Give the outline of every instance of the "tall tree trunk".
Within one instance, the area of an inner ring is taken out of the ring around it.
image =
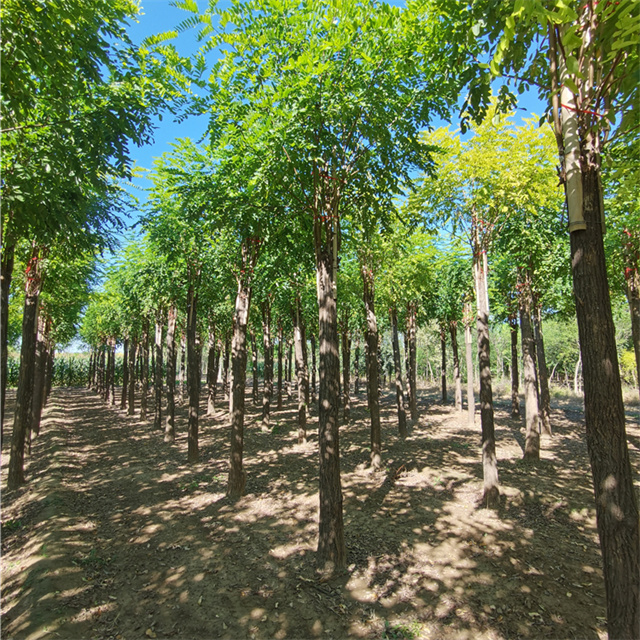
[[[127,415],[134,416],[136,378],[135,373],[135,366],[138,346],[136,338],[130,338],[129,355],[129,379],[128,400]]]
[[[406,411],[405,407],[404,390],[401,373],[401,362],[398,333],[397,312],[395,307],[391,307],[390,312],[390,316],[392,331],[393,359],[394,359],[396,396],[399,434],[402,439],[406,438],[407,432]]]
[[[55,345],[52,339],[49,337],[47,344],[47,359],[45,379],[45,389],[44,406],[46,406],[51,392],[53,380],[54,366],[54,359]]]
[[[368,407],[370,416],[371,465],[373,469],[379,469],[381,465],[381,433],[379,391],[378,346],[378,338],[377,319],[375,313],[375,287],[373,271],[364,264],[361,269],[363,281],[363,295],[366,317],[366,355]]]
[[[247,354],[246,337],[252,290],[250,278],[258,256],[259,243],[252,243],[248,246],[246,240],[242,247],[242,278],[238,278],[238,286],[235,307],[233,334],[232,384],[231,399],[231,433],[230,464],[228,481],[227,494],[231,499],[238,499],[243,495],[246,479],[246,473],[243,467],[243,450],[246,372]]]
[[[180,348],[181,346],[180,357],[180,366],[178,374],[178,401],[179,405],[184,405],[186,369],[186,338],[185,334],[181,329]]]
[[[0,411],[0,442],[3,437],[3,430],[6,392],[8,369],[8,325],[9,295],[14,263],[15,244],[3,237],[2,246],[1,248],[2,252],[0,278],[0,303],[1,307],[0,318],[1,362],[0,380],[1,388]]]
[[[549,378],[544,345],[544,341],[542,328],[541,307],[534,298],[534,309],[532,313],[533,328],[536,348],[536,361],[540,394],[539,397],[539,411],[542,429],[547,435],[551,436],[552,432],[550,418],[550,401]]]
[[[474,269],[477,303],[477,332],[480,390],[482,437],[482,454],[484,487],[483,500],[488,507],[497,505],[499,495],[498,472],[497,461],[495,449],[495,436],[490,363],[489,310],[487,291],[486,274],[482,264],[478,260],[482,254],[482,248],[477,244],[474,248]]]
[[[355,373],[354,386],[354,395],[359,395],[360,379],[360,340],[359,333],[356,342],[355,350],[354,355],[354,369]]]
[[[110,370],[110,391],[109,395],[110,399],[110,405],[115,406],[116,402],[115,391],[116,363],[116,339],[111,337],[109,341],[110,355],[110,363],[111,361]]]
[[[455,390],[455,405],[456,411],[462,412],[462,392],[460,366],[457,338],[457,321],[449,321],[449,326],[453,359]]]
[[[207,372],[206,376],[207,390],[207,416],[212,416],[215,411],[215,395],[214,390],[216,382],[216,376],[217,372],[215,368],[216,362],[216,346],[215,327],[213,321],[210,320],[209,325],[207,361]]]
[[[574,392],[577,396],[581,391],[580,378],[580,374],[582,366],[582,355],[580,351],[575,367],[574,372],[574,382],[573,384]]]
[[[632,267],[627,270],[626,275],[626,293],[630,311],[632,335],[636,364],[636,379],[639,391],[640,393],[640,273],[637,267]]]
[[[141,365],[141,389],[140,412],[140,420],[147,420],[147,410],[148,406],[147,401],[149,375],[149,322],[147,318],[144,317],[142,327],[142,339],[141,348],[142,352]]]
[[[441,363],[441,389],[442,403],[447,404],[447,382],[446,378],[447,374],[446,349],[446,331],[444,325],[441,323],[440,330]]]
[[[124,339],[123,350],[123,367],[122,390],[121,396],[120,409],[122,410],[126,409],[127,405],[127,393],[129,378],[129,364],[128,360],[129,350],[129,339],[128,337]]]
[[[25,482],[24,471],[24,451],[27,432],[32,422],[32,397],[33,393],[37,322],[39,302],[42,281],[40,255],[39,248],[34,246],[27,269],[26,276],[25,295],[22,326],[22,339],[20,365],[12,439],[8,477],[8,489],[13,490]]]
[[[282,409],[283,403],[283,342],[284,338],[282,325],[280,322],[278,332],[277,366],[277,409]]]
[[[263,332],[264,374],[262,416],[262,429],[266,431],[269,427],[270,418],[271,400],[273,392],[273,347],[271,339],[271,300],[267,299],[261,305]],[[280,359],[282,341],[280,339],[278,352],[279,364],[281,364],[281,357]],[[281,365],[278,369],[279,385],[281,384]]]
[[[87,389],[91,389],[93,382],[93,375],[95,356],[95,352],[94,348],[91,348],[89,359],[88,370]]]
[[[518,340],[518,326],[517,317],[511,316],[509,321],[511,344],[511,363],[510,367],[511,373],[511,418],[520,418],[519,385],[518,352],[517,344]]]
[[[225,400],[228,400],[231,407],[230,385],[229,372],[230,368],[231,346],[231,340],[229,330],[225,334],[222,379],[222,383]]]
[[[100,347],[99,370],[98,379],[98,390],[100,394],[106,399],[105,395],[106,379],[106,345],[102,344]]]
[[[540,454],[539,417],[535,358],[535,345],[531,320],[533,302],[530,279],[528,276],[520,287],[520,319],[524,382],[525,406],[526,438],[525,442],[524,459],[531,460],[539,460]]]
[[[198,436],[200,387],[201,377],[200,342],[197,330],[197,308],[198,296],[194,282],[190,282],[188,290],[187,309],[187,347],[188,353],[187,380],[189,405],[188,434],[188,463],[195,463],[199,461],[199,434]]]
[[[348,323],[349,318],[348,313],[348,309],[346,306],[343,318],[341,335],[342,341],[342,381],[343,411],[344,423],[348,424],[350,420],[350,367],[351,339],[349,334]]]
[[[177,312],[176,308],[173,304],[168,311],[167,334],[166,339],[167,361],[167,403],[165,423],[164,443],[173,443],[175,438],[175,397],[176,375],[177,353],[175,337],[176,328]]]
[[[254,331],[250,331],[250,338],[252,354],[252,400],[254,405],[258,404],[259,395],[258,382],[258,358],[257,343]]]
[[[346,566],[346,550],[344,534],[339,446],[339,411],[340,401],[338,389],[340,370],[338,353],[337,312],[336,305],[337,237],[338,229],[330,221],[323,224],[317,218],[314,225],[315,241],[317,294],[319,313],[319,367],[320,371],[319,400],[319,534],[317,560],[319,569],[328,575],[344,570]],[[325,229],[325,241],[321,241],[323,225]]]
[[[313,333],[310,337],[311,345],[312,364],[311,371],[311,385],[312,399],[315,404],[317,392],[316,391],[316,374],[317,370],[316,359],[316,337]]]
[[[599,166],[594,158],[583,158],[583,215],[587,229],[571,232],[571,254],[575,300],[583,367],[586,436],[593,478],[598,529],[603,558],[608,617],[608,630],[610,638],[636,638],[640,627],[640,535],[637,503],[628,451],[622,393],[603,242],[602,201]]]
[[[292,400],[292,372],[293,350],[293,345],[291,341],[288,341],[287,367],[287,383],[286,387],[288,400]]]
[[[162,406],[163,384],[163,344],[164,312],[157,314],[155,325],[155,363],[154,395],[155,399],[154,408],[154,428],[160,430],[163,428],[162,421]]]
[[[417,343],[416,304],[412,302],[407,306],[406,333],[406,340],[408,345],[409,357],[409,365],[407,371],[407,378],[410,391],[409,402],[412,424],[418,422],[417,399]]]
[[[32,412],[31,431],[31,440],[40,433],[40,427],[42,411],[44,402],[45,388],[46,350],[47,331],[46,326],[48,322],[43,313],[40,312],[37,323],[37,332],[35,352],[33,392],[31,414]]]
[[[294,316],[294,334],[296,369],[296,374],[298,382],[298,443],[302,443],[306,441],[307,408],[308,396],[308,374],[304,346],[306,342],[306,334],[303,317],[301,313],[300,299],[296,296],[296,308]]]

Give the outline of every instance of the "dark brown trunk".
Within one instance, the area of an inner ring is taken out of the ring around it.
[[[531,315],[533,302],[530,279],[528,278],[520,285],[520,322],[524,380],[525,414],[526,433],[524,455],[525,460],[538,460],[540,456],[539,417],[535,358],[535,344],[531,322]]]
[[[223,345],[222,340],[218,339],[216,342],[215,352],[214,371],[213,400],[215,405],[217,394],[217,383],[219,378],[220,366],[220,361],[221,363]]]
[[[365,340],[366,338],[366,354],[368,407],[370,416],[371,465],[375,470],[381,467],[381,436],[379,390],[378,343],[377,319],[375,313],[375,301],[374,276],[372,271],[364,264],[361,270],[363,281],[363,297],[367,322]]]
[[[9,296],[14,264],[15,243],[7,243],[3,237],[0,279],[0,303],[1,307],[0,316],[1,363],[0,380],[1,389],[0,408],[0,442],[3,437],[3,430],[6,392],[8,369],[8,324]]]
[[[249,277],[239,278],[235,306],[233,334],[231,409],[231,431],[230,464],[228,480],[227,495],[234,500],[239,498],[243,495],[246,479],[246,473],[243,467],[243,449],[247,352],[246,337],[251,298],[251,285]],[[245,241],[242,248],[242,274],[252,273],[257,259],[258,245],[254,243],[248,247]]]
[[[407,328],[406,338],[409,350],[409,365],[407,371],[408,386],[410,390],[409,401],[411,419],[414,424],[418,421],[417,400],[417,337],[416,314],[416,307],[415,303],[410,303],[407,308],[407,318],[406,322]]]
[[[154,408],[154,428],[160,430],[163,428],[162,421],[162,406],[163,384],[163,340],[164,318],[164,313],[156,318],[155,329],[155,358],[154,395],[155,399]]]
[[[136,384],[135,367],[137,352],[137,340],[134,338],[130,338],[129,355],[129,381],[127,415],[133,416],[135,409],[135,388]]]
[[[550,416],[550,401],[549,376],[544,345],[544,340],[542,328],[541,308],[539,304],[535,304],[535,308],[532,312],[532,318],[536,352],[536,360],[539,388],[539,415],[543,432],[550,436],[552,435]]]
[[[477,335],[479,370],[482,436],[482,454],[484,487],[483,500],[487,507],[497,506],[499,496],[498,469],[495,448],[495,437],[490,360],[490,346],[488,317],[489,313],[485,272],[482,264],[476,259],[474,263],[474,269],[477,303]],[[474,256],[481,258],[481,247],[475,246]]]
[[[187,375],[188,397],[188,463],[195,463],[199,461],[199,438],[198,433],[199,415],[200,381],[201,381],[200,342],[197,330],[197,309],[198,295],[193,282],[191,282],[188,290],[187,311],[187,356],[188,362]]]
[[[300,299],[296,297],[296,311],[294,317],[294,334],[296,369],[296,374],[298,382],[298,443],[304,443],[306,439],[307,412],[308,392],[308,374],[306,362],[304,346],[306,342],[306,334],[303,317],[301,313],[300,303]]]
[[[520,418],[519,385],[518,352],[518,323],[516,317],[510,317],[509,321],[511,344],[511,363],[510,367],[511,375],[511,418]]]
[[[271,400],[273,392],[273,346],[271,340],[271,301],[267,300],[261,304],[263,332],[264,372],[262,416],[262,427],[265,431],[269,428]],[[281,367],[279,365],[279,384]],[[281,339],[278,353],[280,358],[280,352]]]
[[[441,358],[441,397],[443,405],[447,403],[447,382],[446,377],[447,373],[446,350],[446,331],[444,325],[440,325],[440,336]]]
[[[47,359],[45,379],[45,389],[44,406],[46,406],[51,392],[53,379],[54,365],[54,343],[50,338],[47,343]]]
[[[100,348],[99,366],[98,385],[98,390],[105,400],[106,398],[105,394],[106,380],[106,345],[102,344]]]
[[[148,401],[147,396],[148,392],[149,370],[149,322],[147,318],[144,318],[143,321],[141,351],[141,368],[140,375],[141,387],[140,410],[140,420],[146,420],[147,418]]]
[[[636,381],[640,393],[640,273],[635,265],[627,270],[626,285],[626,290],[630,313],[631,320],[632,338],[634,349],[636,364]]]
[[[597,162],[583,163],[583,212],[587,229],[571,233],[571,251],[574,291],[583,367],[586,435],[592,470],[598,530],[603,559],[608,618],[609,638],[637,638],[640,627],[640,538],[637,502],[628,451],[623,400],[604,251],[599,171]]]
[[[122,410],[126,409],[127,405],[127,393],[129,378],[129,364],[128,360],[129,346],[129,339],[125,337],[123,347],[123,363],[122,361],[123,369],[122,388],[120,408]]]
[[[210,321],[209,326],[207,361],[207,373],[206,377],[207,385],[207,416],[212,416],[215,411],[215,394],[214,390],[216,381],[216,376],[217,372],[215,368],[216,362],[216,345],[215,328],[213,322]]]
[[[110,405],[115,406],[116,402],[115,389],[116,363],[116,338],[111,338],[109,342],[110,354],[110,373],[109,377],[110,381],[110,390],[109,394],[110,400]]]
[[[287,367],[287,383],[286,387],[288,400],[292,400],[292,372],[293,350],[293,345],[292,341],[288,341]]]
[[[455,405],[456,411],[462,412],[462,392],[459,356],[457,338],[457,321],[450,321],[449,326],[451,341],[451,346],[452,350],[455,387]]]
[[[250,333],[250,338],[252,354],[252,396],[253,404],[257,405],[259,400],[258,377],[258,358],[257,343],[255,334],[252,330]]]
[[[181,347],[180,356],[180,366],[178,376],[178,405],[184,405],[186,369],[186,338],[185,334],[181,332],[180,347]]]
[[[88,370],[87,389],[91,389],[93,382],[93,372],[94,368],[95,352],[93,347],[90,352],[89,359]]]
[[[323,244],[319,242],[318,222],[316,220],[316,257],[317,293],[319,312],[319,468],[319,536],[317,554],[318,568],[327,575],[343,571],[346,566],[346,550],[344,534],[339,446],[339,413],[340,399],[338,391],[340,368],[338,353],[337,314],[335,292],[335,264],[337,257],[336,240],[327,228],[327,238]]]
[[[46,348],[46,331],[47,320],[41,312],[38,317],[34,367],[34,375],[33,392],[31,414],[32,412],[31,433],[31,440],[40,433],[40,427],[45,391]]]
[[[475,424],[475,402],[473,380],[473,367],[472,344],[472,333],[470,321],[471,319],[471,307],[467,303],[465,313],[469,321],[465,323],[465,349],[466,371],[467,393],[468,424],[471,426]]]
[[[24,454],[26,434],[32,423],[32,402],[36,348],[36,336],[39,298],[41,287],[40,256],[38,248],[34,247],[31,258],[28,265],[22,326],[22,341],[18,385],[16,395],[16,405],[12,437],[7,488],[11,490],[15,489],[25,482],[24,471]]]
[[[396,396],[399,434],[402,439],[407,438],[407,427],[405,403],[404,394],[404,390],[401,373],[401,362],[398,333],[397,312],[395,306],[390,309],[390,316],[392,331],[393,359],[394,359]]]
[[[277,408],[282,410],[283,402],[283,339],[284,339],[282,326],[280,323],[278,334],[277,364]]]
[[[359,395],[360,379],[360,338],[358,337],[356,341],[354,356],[354,370],[355,374],[354,385],[354,395]]]
[[[351,341],[348,328],[348,312],[345,308],[345,312],[343,317],[341,339],[342,337],[342,385],[343,411],[344,423],[348,424],[350,420],[350,363]]]
[[[164,443],[173,443],[175,438],[175,394],[177,354],[175,338],[177,313],[176,307],[172,305],[169,309],[168,314],[166,343],[167,355],[167,403],[165,423]]]
[[[316,337],[313,333],[310,337],[311,345],[312,366],[311,369],[311,389],[312,399],[315,404],[316,397],[316,374],[317,370],[316,359]]]
[[[222,383],[225,401],[226,400],[230,402],[231,400],[229,384],[229,370],[231,351],[231,341],[228,329],[225,335],[223,364]]]

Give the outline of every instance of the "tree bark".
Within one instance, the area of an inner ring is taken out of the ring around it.
[[[447,382],[446,377],[447,373],[446,350],[446,331],[444,325],[441,324],[440,329],[441,364],[441,389],[442,403],[446,404],[448,400],[447,397]]]
[[[539,415],[543,432],[550,436],[552,435],[550,416],[550,401],[549,376],[544,345],[544,340],[542,328],[541,308],[534,298],[534,308],[532,312],[532,320],[536,351],[536,360],[539,388]]]
[[[216,345],[215,328],[213,323],[211,320],[209,323],[208,350],[207,355],[207,374],[206,378],[207,384],[207,416],[212,416],[215,411],[215,396],[214,389],[216,382],[216,376],[217,372],[215,368],[216,362]]]
[[[199,461],[199,436],[198,432],[199,422],[199,407],[201,372],[200,349],[200,342],[197,330],[197,308],[198,296],[195,283],[191,281],[188,288],[187,311],[187,357],[188,361],[187,374],[188,398],[189,402],[188,407],[188,463],[195,463]]]
[[[311,371],[311,389],[312,399],[315,404],[315,402],[317,393],[316,388],[316,374],[317,370],[316,359],[316,337],[313,333],[310,337],[311,345],[312,364]]]
[[[284,338],[282,325],[280,322],[278,332],[277,366],[277,409],[282,409],[283,403],[283,342]]]
[[[393,359],[394,359],[395,377],[396,397],[398,421],[399,434],[402,439],[407,438],[407,429],[406,412],[404,394],[404,390],[401,373],[401,363],[398,332],[397,312],[395,307],[390,308],[390,316],[392,331]]]
[[[130,338],[129,355],[129,379],[128,400],[127,415],[134,415],[136,375],[135,374],[135,366],[137,351],[137,340],[134,338]]]
[[[154,406],[154,428],[160,430],[163,428],[162,421],[162,406],[163,384],[163,340],[164,318],[164,311],[156,316],[155,331],[155,364],[154,395],[155,399]]]
[[[342,338],[342,381],[343,413],[344,423],[348,424],[350,420],[350,366],[351,340],[348,328],[348,310],[345,308],[342,325],[341,340]]]
[[[517,344],[518,340],[518,323],[516,317],[510,317],[509,321],[511,345],[511,363],[510,367],[511,373],[511,418],[520,418],[519,385],[518,352]]]
[[[288,350],[286,363],[287,367],[287,373],[286,377],[287,381],[286,387],[287,391],[287,396],[288,400],[292,400],[292,372],[293,350],[293,345],[291,341],[288,341]]]
[[[15,243],[9,242],[3,236],[0,278],[0,303],[1,307],[0,318],[1,362],[0,382],[1,386],[0,411],[0,442],[3,438],[3,429],[7,382],[8,368],[8,324],[9,296],[14,264]]]
[[[166,343],[167,355],[167,404],[165,422],[164,443],[173,443],[175,438],[175,394],[177,354],[175,337],[177,314],[176,307],[172,305],[169,309],[168,314]]]
[[[53,379],[54,367],[54,341],[49,337],[47,344],[47,353],[46,351],[47,361],[45,379],[45,389],[44,406],[46,406],[51,392]]]
[[[535,359],[535,345],[533,331],[531,323],[531,317],[533,302],[530,279],[527,277],[520,287],[520,319],[524,382],[526,436],[525,440],[524,459],[529,460],[539,460],[540,454],[539,416]]]
[[[267,299],[261,305],[263,332],[264,370],[262,417],[262,429],[266,431],[269,427],[270,419],[271,400],[273,392],[273,347],[271,339],[271,300]],[[279,385],[281,385],[281,339],[278,348],[279,365],[278,369]]]
[[[417,400],[417,338],[416,315],[416,307],[415,303],[410,303],[407,307],[407,315],[406,324],[407,328],[406,335],[406,339],[408,344],[409,358],[409,365],[407,371],[408,384],[410,391],[409,400],[411,419],[414,424],[418,421]]]
[[[460,368],[460,365],[457,338],[457,321],[450,321],[449,326],[453,359],[455,390],[455,405],[456,411],[462,412],[462,392]]]
[[[601,186],[597,157],[587,157],[582,162],[583,213],[587,229],[571,232],[571,252],[574,292],[583,366],[586,437],[592,470],[598,529],[603,559],[608,618],[609,638],[636,638],[640,627],[640,535],[637,503],[628,451],[623,400],[605,259],[603,239]]]
[[[116,403],[115,390],[116,362],[116,339],[113,337],[109,339],[110,359],[110,368],[109,381],[110,385],[109,398],[109,404],[114,407]]]
[[[225,335],[222,379],[222,383],[224,394],[224,398],[231,403],[229,371],[231,351],[231,342],[228,329]]]
[[[142,326],[141,361],[141,388],[140,411],[140,420],[146,420],[148,407],[147,400],[149,375],[149,322],[147,318],[144,318]]]
[[[630,311],[632,335],[636,364],[636,380],[639,392],[640,394],[640,273],[637,267],[628,268],[626,275],[626,293]]]
[[[339,446],[339,411],[340,401],[338,389],[340,370],[338,351],[337,316],[335,284],[337,253],[337,228],[325,222],[325,241],[321,242],[322,231],[318,228],[321,223],[317,218],[315,224],[315,238],[317,294],[319,313],[319,366],[320,370],[319,403],[319,534],[317,560],[319,569],[327,575],[343,571],[346,566],[346,550],[344,534]]]
[[[294,316],[294,337],[296,368],[296,374],[298,382],[298,443],[302,443],[306,442],[307,409],[308,395],[308,373],[304,349],[304,345],[306,341],[306,334],[303,317],[301,313],[301,306],[299,297],[296,297],[296,310]]]
[[[495,448],[495,434],[490,363],[489,314],[485,270],[479,260],[482,256],[482,248],[477,244],[474,248],[474,270],[477,305],[477,334],[479,369],[482,436],[482,454],[484,489],[483,500],[487,507],[496,506],[499,498],[498,469]]]
[[[230,464],[228,481],[227,494],[233,500],[240,498],[243,494],[246,481],[246,473],[243,467],[243,449],[246,371],[247,356],[246,337],[252,290],[250,277],[258,257],[259,243],[254,242],[248,245],[246,240],[242,247],[242,277],[238,279],[238,286],[235,307],[233,334],[232,378],[231,405],[231,433]]]
[[[259,397],[258,380],[258,358],[257,343],[255,334],[252,330],[250,333],[250,338],[252,354],[252,396],[253,404],[257,406]]]
[[[33,392],[37,322],[39,301],[42,281],[39,248],[34,246],[27,270],[22,328],[22,339],[19,376],[16,397],[16,405],[12,437],[7,488],[11,490],[15,489],[25,482],[24,471],[24,451],[27,432],[32,422],[32,398]]]
[[[183,331],[181,332],[180,345],[181,349],[180,354],[180,366],[178,374],[178,401],[179,405],[184,405],[185,388],[186,366],[186,337]]]
[[[355,373],[354,386],[354,395],[359,395],[360,379],[360,340],[359,333],[356,342],[355,350],[354,355],[354,369]]]
[[[47,325],[48,322],[43,313],[40,312],[37,323],[37,333],[35,351],[33,392],[31,414],[32,412],[31,433],[31,440],[40,433],[40,425],[43,406],[44,402],[45,386],[46,353]]]
[[[125,338],[123,346],[123,370],[122,391],[121,396],[120,409],[122,410],[126,409],[127,405],[127,392],[129,377],[129,365],[128,361],[129,343],[129,338]]]
[[[373,469],[379,469],[381,465],[381,435],[379,391],[378,348],[378,338],[377,319],[375,313],[375,299],[374,276],[372,270],[363,264],[361,271],[363,280],[363,295],[366,317],[366,354],[368,406],[370,417],[371,465]]]

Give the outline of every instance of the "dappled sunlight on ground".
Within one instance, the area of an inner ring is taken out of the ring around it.
[[[505,638],[604,638],[604,593],[580,400],[555,396],[553,416],[554,438],[542,437],[541,461],[536,466],[522,461],[524,426],[508,417],[509,398],[497,398],[496,431],[501,491],[500,506],[495,510],[483,509],[479,417],[474,428],[467,425],[467,416],[439,403],[438,389],[420,391],[420,419],[404,442],[398,437],[392,393],[383,393],[383,467],[377,471],[369,469],[369,438],[365,395],[354,398],[351,423],[341,426],[341,458],[348,571],[328,582],[320,582],[313,566],[318,529],[318,492],[317,411],[310,416],[307,443],[297,444],[296,405],[292,399],[273,412],[269,430],[262,430],[259,410],[247,395],[244,463],[247,474],[245,495],[234,503],[226,498],[229,426],[222,397],[214,416],[200,418],[200,463],[187,465],[186,406],[178,408],[176,442],[168,446],[153,425],[102,403],[96,395],[84,389],[55,389],[27,464],[28,485],[2,497],[2,636],[21,638],[304,638],[430,638],[495,640]],[[635,405],[629,427],[630,452],[636,469],[640,458],[640,433]],[[6,483],[8,437],[3,446],[3,487]]]

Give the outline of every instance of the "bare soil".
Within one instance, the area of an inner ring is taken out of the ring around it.
[[[201,463],[187,465],[186,407],[179,407],[176,444],[167,445],[152,425],[106,404],[90,390],[55,388],[44,414],[42,432],[27,459],[28,485],[2,497],[2,637],[27,639],[242,638],[436,638],[440,639],[605,638],[604,592],[581,402],[577,398],[554,397],[553,438],[543,436],[540,463],[523,463],[523,423],[509,418],[507,396],[498,399],[496,415],[501,505],[491,511],[478,502],[482,492],[479,416],[474,427],[451,407],[440,404],[437,388],[420,391],[420,419],[405,442],[398,438],[392,394],[383,396],[384,468],[375,474],[367,468],[369,436],[364,392],[356,400],[350,424],[341,426],[341,461],[349,571],[327,583],[319,580],[314,567],[318,503],[316,411],[310,419],[308,444],[298,445],[293,399],[273,413],[271,430],[264,432],[248,394],[245,439],[246,495],[235,504],[225,497],[229,432],[223,399],[215,416],[200,418]],[[628,430],[632,464],[637,471],[640,459],[637,404],[630,408]],[[6,487],[12,404],[8,404],[8,431],[2,451],[2,488]]]

